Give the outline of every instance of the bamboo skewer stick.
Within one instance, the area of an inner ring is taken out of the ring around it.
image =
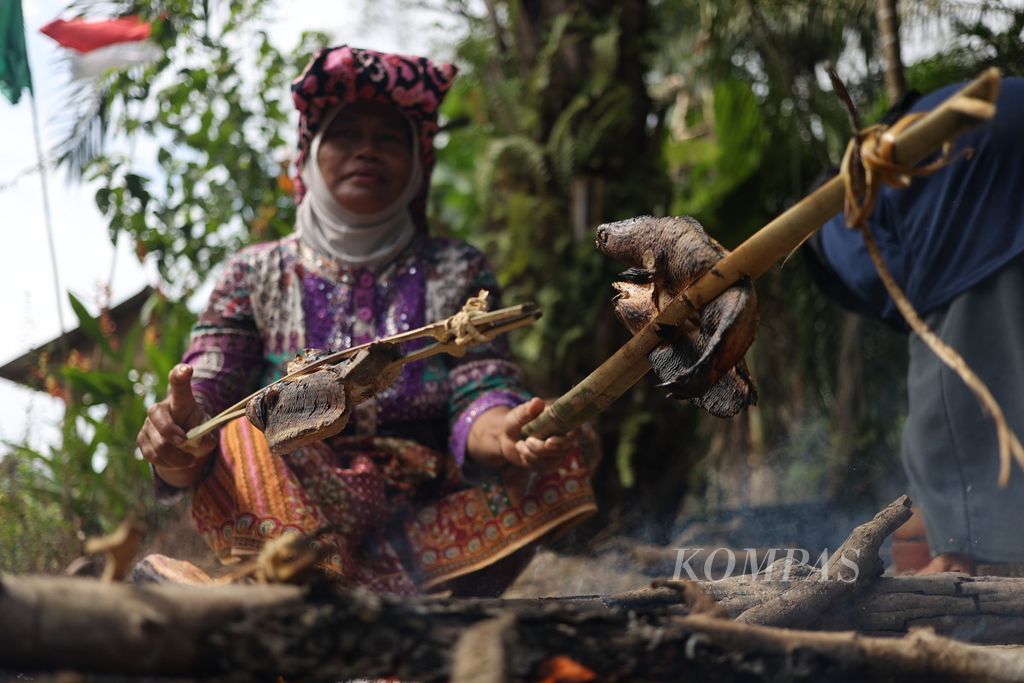
[[[778,261],[786,257],[826,222],[842,210],[845,196],[844,176],[840,174],[790,208],[750,237],[672,301],[646,326],[582,381],[548,406],[541,415],[525,426],[522,434],[542,438],[567,433],[606,408],[651,369],[647,355],[662,342],[656,332],[660,325],[679,325],[695,317],[705,305],[732,285],[744,278],[756,279]],[[991,68],[896,137],[893,158],[901,165],[915,164],[964,132],[982,122],[997,98],[1001,81],[999,69]]]
[[[490,326],[480,330],[485,338],[481,341],[491,341],[497,336],[531,324],[540,317],[540,310],[535,310],[529,313],[525,313],[518,317],[494,323]],[[395,364],[402,365],[444,353],[458,356],[468,347],[452,342],[438,342],[412,353],[395,362]]]
[[[403,365],[443,353],[458,355],[468,347],[451,340],[452,334],[447,319],[412,330],[352,347],[326,356],[278,379],[275,383],[300,377],[326,365],[339,363],[375,343],[390,343],[395,344],[422,338],[433,338],[438,340],[433,344],[410,353],[396,361],[393,365]],[[493,311],[471,314],[469,318],[471,323],[482,336],[481,342],[473,342],[469,345],[493,340],[498,335],[532,324],[540,317],[541,313],[534,303],[526,303]],[[212,418],[188,431],[183,449],[196,444],[199,440],[222,425],[245,414],[247,404],[262,391],[264,387],[239,401]]]

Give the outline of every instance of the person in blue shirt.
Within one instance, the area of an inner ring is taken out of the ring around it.
[[[958,351],[992,391],[1017,435],[1024,438],[1024,78],[1005,78],[999,95],[996,118],[963,135],[956,143],[953,162],[932,175],[914,180],[908,189],[884,188],[868,223],[891,273],[928,326]],[[909,339],[908,414],[903,430],[902,457],[912,491],[922,509],[933,559],[920,573],[943,571],[1012,571],[1006,564],[1024,568],[1024,533],[1019,520],[1024,516],[1024,471],[1015,468],[1007,488],[997,486],[998,462],[995,425],[963,382],[934,355],[916,334]],[[901,329],[908,329],[878,276],[858,230],[848,229],[841,214],[828,222],[810,242],[807,261],[817,282],[847,308],[883,319]],[[910,111],[930,111],[964,85],[949,85],[917,100]],[[960,154],[966,147],[974,150],[970,160]]]

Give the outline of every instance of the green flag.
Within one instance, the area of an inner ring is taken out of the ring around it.
[[[31,78],[26,48],[21,0],[0,0],[0,93],[14,105],[19,101],[22,90],[26,88],[32,92]]]

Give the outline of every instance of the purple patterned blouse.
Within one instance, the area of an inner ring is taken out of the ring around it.
[[[355,267],[313,251],[294,236],[248,247],[229,261],[215,286],[208,305],[193,330],[190,346],[182,360],[194,367],[193,388],[198,400],[212,416],[258,388],[282,376],[288,361],[307,348],[339,350],[446,318],[459,310],[468,297],[489,289],[492,309],[501,305],[497,284],[482,253],[463,242],[420,234],[392,261],[373,270]],[[448,449],[459,464],[464,461],[469,432],[476,418],[491,407],[516,405],[527,399],[517,366],[509,360],[505,339],[472,348],[460,359],[442,355],[404,366],[396,383],[356,409],[345,432],[408,438],[438,450]],[[428,344],[430,339],[407,343],[407,351]]]

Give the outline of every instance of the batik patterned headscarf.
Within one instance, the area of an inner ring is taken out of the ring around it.
[[[339,106],[359,101],[378,102],[395,106],[417,128],[422,176],[422,187],[410,204],[410,212],[418,228],[426,230],[426,203],[431,174],[435,159],[433,141],[438,130],[437,111],[457,72],[456,66],[450,64],[438,65],[425,58],[384,53],[343,45],[319,50],[300,76],[292,84],[292,97],[300,116],[295,178],[296,202],[301,201],[306,189],[301,177],[301,170],[306,162],[312,141],[327,116]]]

